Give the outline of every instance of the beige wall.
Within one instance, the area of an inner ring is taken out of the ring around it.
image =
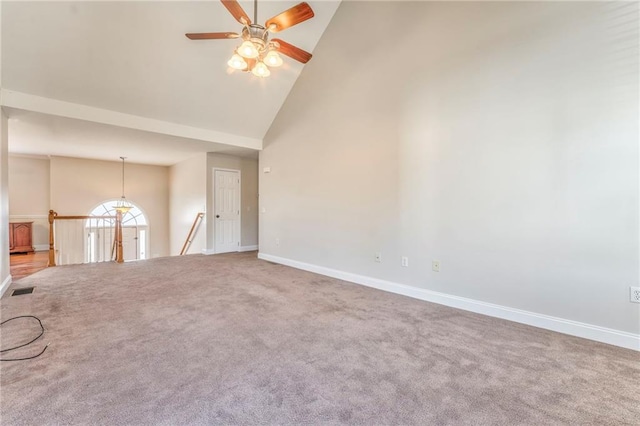
[[[38,215],[47,216],[50,206],[50,179],[49,158],[43,158],[27,156],[10,155],[9,160],[9,183],[10,215]]]
[[[61,215],[88,214],[103,201],[119,199],[122,191],[122,163],[117,161],[101,161],[60,157],[51,157],[50,168],[51,208]],[[125,195],[128,200],[139,207],[145,213],[149,226],[150,257],[165,256],[170,254],[169,243],[170,239],[169,226],[169,168],[164,166],[156,166],[125,163]]]
[[[207,178],[207,154],[203,153],[174,165],[170,167],[170,212],[171,222],[170,226],[171,246],[171,255],[179,255],[198,212],[206,212],[207,194],[206,186]],[[206,247],[206,219],[201,223],[187,253],[188,254],[201,253]]]
[[[241,217],[241,247],[247,247],[258,246],[258,177],[257,173],[258,165],[258,161],[254,159],[231,156],[219,154],[209,153],[207,157],[207,211],[213,211],[213,183],[212,185],[213,174],[212,169],[217,168],[233,169],[241,171],[241,204],[242,208]],[[208,214],[207,219],[207,249],[212,251],[214,246],[214,228],[213,219]]]
[[[10,202],[9,213],[11,222],[33,222],[33,244],[37,250],[48,250],[48,212],[50,208],[50,171],[48,158],[44,158],[25,156],[9,155],[9,198]]]
[[[639,286],[638,37],[621,38],[620,34],[638,34],[638,5],[597,2],[343,2],[266,136],[259,167],[271,167],[271,174],[260,174],[260,238],[261,254],[531,312],[603,327],[635,334],[640,332],[640,306],[629,302],[629,285]],[[370,43],[370,32],[353,31],[361,25],[376,29],[376,34],[393,34]],[[432,260],[440,260],[440,272],[432,272]],[[401,267],[402,256],[409,257],[409,267]],[[374,262],[375,253],[382,253],[382,263]]]

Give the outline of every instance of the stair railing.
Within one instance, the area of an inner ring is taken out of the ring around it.
[[[56,266],[56,222],[63,221],[83,221],[80,223],[76,223],[76,227],[81,227],[83,238],[87,229],[89,229],[88,237],[95,236],[102,237],[103,241],[102,256],[104,260],[105,254],[110,251],[109,260],[114,260],[118,263],[123,263],[122,230],[122,212],[116,211],[116,216],[90,216],[80,215],[60,216],[57,212],[50,210],[48,215],[49,225],[49,252],[48,267]],[[96,257],[94,252],[92,256],[86,256],[84,241],[83,244],[83,256],[84,262],[97,262]],[[88,244],[89,250],[95,250],[96,246],[95,241],[91,240]],[[109,238],[109,249],[106,249],[106,243],[107,235]]]
[[[197,233],[204,217],[205,213],[199,212],[196,216],[180,253],[180,255],[186,254],[191,245],[191,244]]]

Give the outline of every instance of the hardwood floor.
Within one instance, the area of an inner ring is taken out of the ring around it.
[[[10,255],[10,271],[13,281],[20,279],[35,273],[43,269],[47,268],[48,260],[48,251],[41,251],[43,252],[38,252],[26,254],[20,254],[18,253]]]

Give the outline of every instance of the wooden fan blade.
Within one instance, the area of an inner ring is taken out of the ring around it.
[[[238,2],[237,0],[221,0],[222,3],[237,21],[244,25],[250,25],[251,21],[249,17]]]
[[[291,27],[309,19],[314,17],[314,13],[310,6],[305,2],[303,2],[267,20],[265,26],[270,32],[278,32]]]
[[[236,33],[230,32],[216,32],[214,33],[189,33],[185,34],[188,39],[195,40],[220,39],[234,39],[240,37],[240,35]]]
[[[312,54],[305,51],[280,39],[272,39],[272,42],[275,42],[276,44],[277,51],[291,58],[304,64],[308,62],[312,58]]]

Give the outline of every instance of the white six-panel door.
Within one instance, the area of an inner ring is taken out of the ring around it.
[[[215,253],[219,253],[234,252],[239,250],[240,242],[240,171],[235,171],[214,169],[214,225]]]

